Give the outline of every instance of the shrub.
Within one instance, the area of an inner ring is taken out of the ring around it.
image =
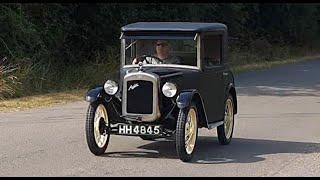
[[[0,61],[0,99],[5,99],[3,98],[11,97],[15,94],[18,84],[19,84],[18,79],[13,73],[17,68],[12,67],[4,65],[3,63],[3,59],[1,60]]]

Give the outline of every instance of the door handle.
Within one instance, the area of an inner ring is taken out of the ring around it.
[[[227,72],[223,72],[223,76],[227,76],[229,74]]]

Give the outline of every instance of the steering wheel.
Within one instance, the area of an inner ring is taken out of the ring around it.
[[[159,58],[153,55],[143,55],[138,57],[137,58],[138,63],[139,62],[143,62],[144,61],[148,64],[152,64],[152,62],[150,62],[150,58],[148,61],[147,57],[148,57],[155,60],[157,64],[161,64],[162,62],[163,61]]]

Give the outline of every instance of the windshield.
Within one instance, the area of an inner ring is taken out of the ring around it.
[[[125,61],[125,65],[138,64],[140,61],[144,64],[167,64],[180,65],[197,66],[197,44],[195,40],[191,39],[139,39],[127,38],[129,39],[124,39],[123,43],[125,43],[124,50],[125,48],[124,55]]]

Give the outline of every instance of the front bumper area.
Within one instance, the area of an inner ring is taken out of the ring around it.
[[[164,128],[163,126],[158,124],[142,123],[116,123],[114,124],[110,124],[110,127],[107,127],[107,132],[111,133],[109,134],[128,136],[141,136],[160,137],[158,138],[165,137],[171,137],[174,133],[174,131]],[[156,132],[159,131],[159,133]]]

